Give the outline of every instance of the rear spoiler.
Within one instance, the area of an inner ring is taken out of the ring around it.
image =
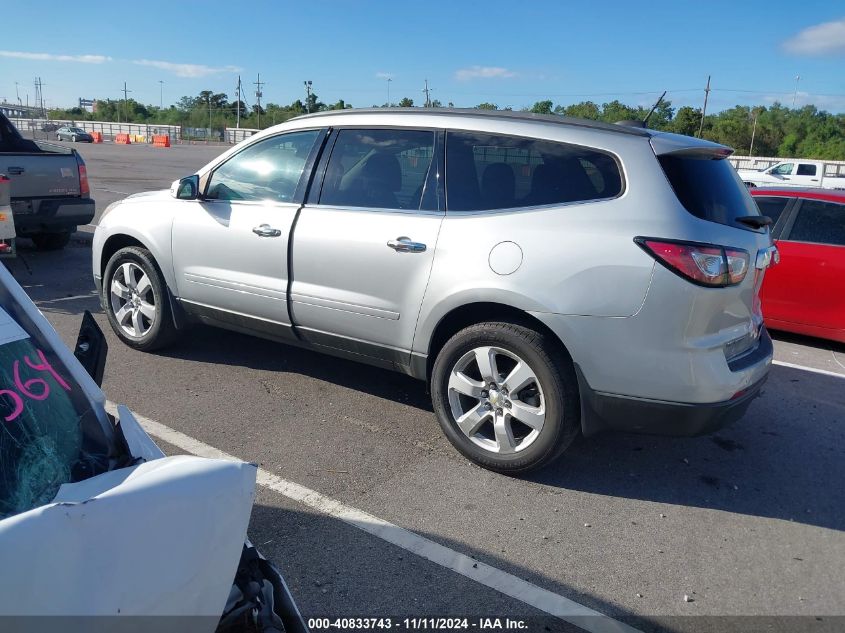
[[[657,133],[650,137],[650,143],[657,156],[673,155],[678,156],[687,156],[693,158],[719,160],[724,159],[733,154],[734,150],[730,147],[704,140],[682,135],[667,133]]]

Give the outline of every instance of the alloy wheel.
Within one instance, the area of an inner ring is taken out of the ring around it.
[[[140,266],[131,262],[124,262],[116,268],[111,280],[110,289],[110,298],[111,308],[118,324],[125,333],[134,338],[140,338],[147,334],[154,325],[156,317],[156,311],[155,298],[149,276]]]
[[[534,370],[525,361],[515,354],[500,347],[484,346],[474,348],[462,356],[455,364],[450,373],[448,387],[448,398],[453,418],[458,427],[474,444],[488,451],[498,454],[512,454],[524,450],[536,440],[544,426],[546,410],[542,388]]]

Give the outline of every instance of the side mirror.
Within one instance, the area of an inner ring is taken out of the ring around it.
[[[74,351],[74,355],[98,386],[102,385],[108,348],[108,344],[102,331],[89,311],[85,310]]]
[[[182,200],[195,200],[198,198],[199,188],[199,176],[195,174],[190,176],[183,178],[178,181],[174,182],[171,188],[171,193],[174,198]]]

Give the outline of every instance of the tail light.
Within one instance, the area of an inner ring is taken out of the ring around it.
[[[90,187],[86,167],[80,156],[77,154],[78,173],[80,185],[80,195],[85,196],[90,194]]]
[[[696,284],[711,287],[725,287],[741,283],[749,269],[750,255],[744,250],[716,245],[642,237],[637,237],[634,241],[661,264],[678,275]]]

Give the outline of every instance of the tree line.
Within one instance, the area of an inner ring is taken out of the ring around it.
[[[767,156],[845,160],[845,114],[833,114],[810,105],[799,108],[789,108],[777,102],[769,106],[738,106],[705,116],[702,123],[702,109],[685,106],[675,109],[669,101],[663,101],[649,118],[648,127],[654,129],[704,138],[733,147],[737,153]],[[308,112],[352,108],[343,99],[329,105],[321,102],[316,94],[311,93],[306,103],[298,99],[287,105],[273,103],[248,105],[242,101],[230,101],[227,94],[202,91],[196,97],[184,96],[175,104],[165,108],[142,104],[132,99],[97,101],[96,111],[92,113],[80,108],[50,111],[50,117],[55,119],[109,121],[175,125],[202,128],[235,127],[239,115],[239,127],[262,129]],[[617,100],[600,104],[590,101],[567,105],[555,104],[550,100],[542,100],[523,111],[576,117],[614,123],[624,120],[643,120],[649,112],[649,108],[627,105]],[[404,97],[396,103],[377,105],[372,107],[414,107],[414,100]],[[498,104],[486,102],[474,106],[479,109],[498,110]],[[433,100],[430,107],[443,107],[440,101]]]

